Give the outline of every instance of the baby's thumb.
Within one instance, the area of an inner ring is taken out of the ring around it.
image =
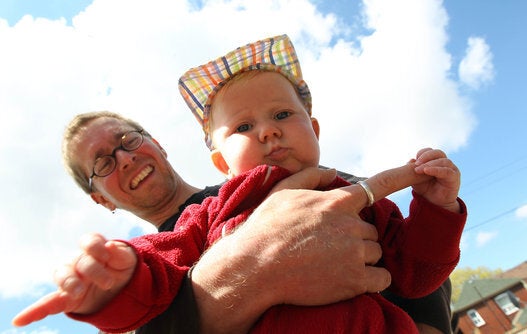
[[[129,269],[136,266],[137,260],[137,256],[135,252],[131,246],[126,243],[122,241],[115,240],[111,240],[106,242],[105,246],[108,251],[110,255],[107,265],[113,269],[118,270],[124,270]]]

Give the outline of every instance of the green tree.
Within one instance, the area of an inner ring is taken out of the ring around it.
[[[450,277],[452,285],[452,301],[453,303],[457,301],[460,295],[463,284],[467,281],[471,279],[480,279],[491,278],[502,273],[502,269],[495,269],[493,270],[483,266],[475,268],[467,267],[462,268],[458,268],[454,270]]]

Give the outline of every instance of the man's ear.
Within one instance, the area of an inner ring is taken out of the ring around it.
[[[320,131],[320,127],[319,123],[317,119],[313,117],[311,117],[311,121],[313,129],[317,138],[319,139]]]
[[[214,165],[220,172],[226,176],[228,176],[229,172],[229,168],[223,157],[223,156],[219,150],[215,149],[213,149],[210,154],[211,154],[211,159]]]
[[[165,157],[167,157],[167,153],[164,149],[156,139],[151,137],[152,142],[154,142],[160,149],[163,153]]]
[[[104,196],[100,193],[98,192],[94,192],[90,194],[90,196],[95,203],[102,205],[111,211],[115,211],[117,207],[110,201]]]

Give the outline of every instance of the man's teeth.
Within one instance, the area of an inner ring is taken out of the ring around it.
[[[153,167],[151,166],[147,166],[146,168],[133,179],[131,183],[131,188],[134,189],[136,188],[141,181],[153,171]]]

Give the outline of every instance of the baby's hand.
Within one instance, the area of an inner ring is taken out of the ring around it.
[[[95,234],[84,237],[81,243],[82,253],[61,271],[55,274],[55,280],[58,287],[57,291],[45,296],[19,313],[11,322],[16,326],[24,326],[44,318],[49,315],[65,312],[88,314],[98,311],[109,301],[118,294],[131,278],[137,262],[137,257],[132,248],[123,242],[109,241],[100,235]]]
[[[446,155],[443,151],[436,149],[427,148],[420,150],[417,154],[416,159],[412,161],[415,165],[415,173],[432,176],[433,178],[425,182],[413,185],[413,190],[418,194],[422,196],[435,205],[442,207],[453,212],[460,212],[460,206],[457,200],[460,184],[460,172],[456,166]]]

